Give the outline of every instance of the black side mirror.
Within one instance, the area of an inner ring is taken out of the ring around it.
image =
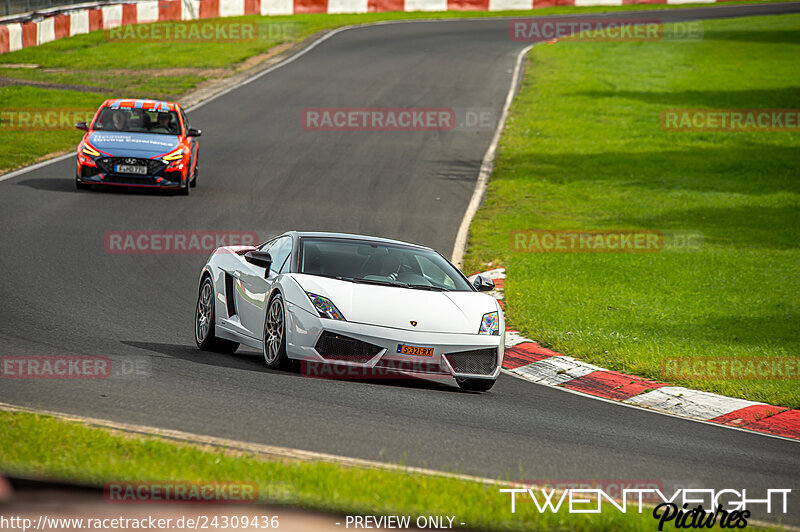
[[[265,268],[265,278],[268,274],[271,266],[272,260],[271,256],[269,252],[254,250],[246,253],[244,257],[246,261],[256,266],[260,267]]]
[[[484,277],[480,275],[477,275],[473,282],[473,285],[477,291],[482,292],[487,292],[495,289],[495,285],[493,280]]]
[[[78,130],[88,131],[88,126],[87,122],[83,121],[79,122],[77,122],[75,126]]]
[[[198,129],[193,128],[189,128],[187,132],[187,136],[192,137],[198,137],[202,135],[202,131]]]

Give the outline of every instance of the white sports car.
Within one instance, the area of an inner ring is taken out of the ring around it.
[[[427,247],[380,238],[332,233],[288,232],[256,247],[231,246],[215,249],[201,273],[195,317],[195,338],[199,349],[234,352],[241,343],[262,350],[268,368],[283,368],[291,360],[373,369],[393,368],[405,373],[453,377],[462,389],[474,391],[490,390],[499,375],[504,353],[504,315],[496,300],[485,292],[494,289],[492,280],[479,276],[472,283],[442,255]]]

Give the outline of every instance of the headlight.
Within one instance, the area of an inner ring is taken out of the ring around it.
[[[82,149],[82,153],[91,156],[97,156],[101,155],[100,153],[89,144],[88,143],[84,143],[84,145]]]
[[[161,157],[162,161],[169,163],[172,162],[177,161],[183,158],[184,154],[184,148],[179,148]]]
[[[312,303],[318,312],[320,317],[338,320],[346,321],[343,315],[333,303],[327,298],[312,293],[306,292]]]
[[[489,313],[483,315],[478,333],[478,334],[493,335],[499,335],[499,315],[497,311]]]

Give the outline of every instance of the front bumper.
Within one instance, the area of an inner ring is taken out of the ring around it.
[[[290,358],[301,361],[377,370],[388,369],[394,372],[460,378],[497,379],[502,365],[504,350],[504,335],[495,336],[472,334],[442,333],[414,331],[321,318],[289,302],[286,306],[287,326],[287,354]],[[363,342],[376,348],[364,350],[360,356],[351,358],[322,350],[320,342],[323,333]],[[433,348],[433,354],[429,356],[406,355],[397,352],[399,344]]]
[[[186,170],[183,164],[168,166],[161,161],[150,159],[139,159],[142,165],[147,165],[148,171],[147,175],[114,173],[114,158],[108,157],[98,157],[92,161],[93,164],[82,163],[78,158],[76,177],[77,182],[83,184],[127,186],[176,189],[184,187]]]

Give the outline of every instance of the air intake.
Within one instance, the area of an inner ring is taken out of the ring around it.
[[[379,353],[382,349],[381,347],[349,337],[324,330],[315,346],[315,348],[323,358],[330,360],[342,360],[356,362],[367,362]]]
[[[490,375],[496,370],[497,356],[497,348],[449,353],[444,355],[448,362],[456,373],[482,375]]]

